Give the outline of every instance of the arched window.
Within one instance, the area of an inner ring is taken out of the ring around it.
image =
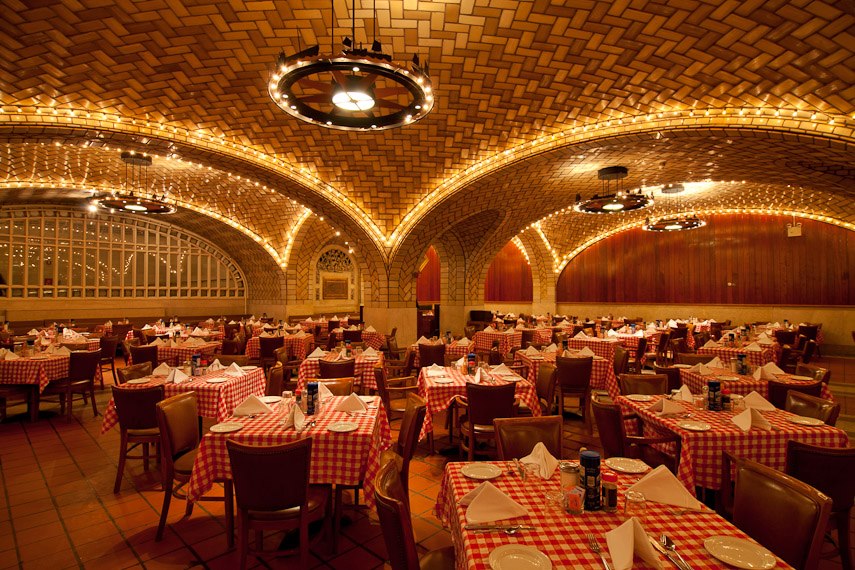
[[[316,264],[316,301],[333,300],[337,301],[354,300],[356,288],[354,265],[346,251],[337,247],[330,247],[321,253]]]

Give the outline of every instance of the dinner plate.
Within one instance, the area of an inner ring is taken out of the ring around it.
[[[338,422],[331,424],[327,427],[328,431],[342,433],[354,431],[358,429],[358,425],[354,423],[350,422]]]
[[[673,366],[674,368],[683,369],[687,369],[692,367],[692,365],[686,364],[674,364]]]
[[[502,469],[495,465],[486,463],[470,463],[461,468],[461,474],[471,479],[484,480],[494,479],[502,474]]]
[[[131,385],[144,384],[148,383],[152,380],[149,378],[139,378],[135,379],[128,380],[124,383],[127,384]]]
[[[739,381],[742,379],[741,378],[737,376],[728,375],[724,375],[722,376],[718,376],[717,378],[721,381]]]
[[[281,396],[264,396],[259,398],[261,402],[265,403],[266,404],[274,404],[279,402],[283,400]]]
[[[243,428],[243,424],[235,422],[225,422],[210,426],[210,431],[214,433],[229,433],[237,431]]]
[[[612,457],[605,460],[605,464],[611,469],[622,473],[635,474],[645,473],[650,470],[650,467],[642,461],[637,459],[622,457]]]
[[[44,354],[40,354],[30,357],[31,359],[36,360],[44,360],[50,358],[50,355]]]
[[[215,378],[210,378],[206,380],[207,383],[211,383],[215,384],[220,383],[224,383],[228,381],[228,378],[220,377],[213,377]]]
[[[821,426],[826,424],[822,420],[815,418],[796,415],[785,418],[790,422],[796,424],[807,426]]]
[[[654,400],[653,396],[649,395],[639,394],[630,394],[625,397],[631,401],[642,402],[648,402]]]
[[[813,381],[816,379],[811,377],[798,375],[792,375],[788,378],[792,380],[807,381]]]
[[[369,404],[374,402],[376,397],[377,396],[364,395],[360,395],[359,398],[364,402]]]
[[[450,378],[446,377],[434,377],[430,379],[435,383],[442,384],[449,384],[454,382],[454,380]]]
[[[685,420],[677,422],[676,426],[692,431],[706,431],[710,430],[712,426],[706,422]]]
[[[252,371],[257,369],[259,367],[255,366],[241,366],[240,368],[245,371]]]
[[[776,559],[770,551],[761,546],[747,540],[729,536],[711,536],[704,541],[704,547],[712,556],[721,561],[741,569],[753,570],[774,568],[777,563]]]
[[[517,544],[507,544],[494,549],[490,554],[488,560],[492,570],[547,570],[552,568],[552,564],[550,560],[544,553],[533,547]]]

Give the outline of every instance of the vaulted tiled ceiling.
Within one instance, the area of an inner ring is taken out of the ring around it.
[[[132,133],[131,124],[167,125],[157,136],[136,139],[135,144],[162,147],[180,129],[247,146],[249,155],[263,153],[318,176],[319,183],[294,181],[262,160],[245,160],[240,173],[306,205],[352,234],[355,242],[373,240],[379,249],[417,255],[433,237],[500,200],[505,217],[484,236],[487,252],[548,212],[567,206],[569,198],[595,178],[596,167],[627,161],[636,182],[745,178],[764,185],[754,202],[786,200],[789,183],[851,199],[854,182],[851,167],[855,105],[855,22],[850,3],[806,1],[679,1],[643,2],[582,0],[563,2],[494,0],[377,2],[378,37],[399,62],[417,53],[429,61],[436,97],[435,111],[419,123],[391,131],[348,133],[305,124],[281,112],[266,95],[267,75],[280,48],[289,53],[313,44],[330,45],[331,2],[214,2],[65,0],[61,1],[6,1],[0,28],[0,140],[25,140],[31,135],[53,137],[50,124],[27,113],[36,107],[110,112]],[[237,195],[247,184],[225,177],[195,193],[187,174],[174,173],[185,196],[239,212],[243,201],[257,202],[243,214],[247,225],[281,250],[282,228],[289,222],[267,223],[263,213],[291,205],[268,191]],[[372,41],[373,0],[335,1],[335,43],[348,32],[355,2],[357,41]],[[78,144],[75,161],[109,179],[116,156]],[[65,119],[68,139],[88,140],[97,129],[79,114]],[[231,159],[215,150],[196,160],[207,168]],[[35,168],[65,167],[49,158]],[[515,180],[525,192],[509,195]],[[514,151],[529,143],[530,154]],[[354,205],[341,208],[341,195]],[[22,106],[26,121],[15,115]],[[662,136],[672,142],[655,145]]]

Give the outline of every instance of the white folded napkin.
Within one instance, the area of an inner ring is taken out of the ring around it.
[[[470,345],[470,340],[466,337],[464,337],[457,341],[457,346],[465,347]]]
[[[650,323],[646,328],[648,332],[654,333],[658,330],[657,329],[655,325],[656,324]]]
[[[626,490],[641,492],[647,500],[663,504],[686,508],[698,509],[702,508],[701,503],[690,494],[686,488],[665,465],[660,465],[648,473],[637,482]]]
[[[35,329],[31,329],[28,333],[28,335],[33,336],[38,335],[39,333],[39,331]]]
[[[187,346],[201,346],[205,344],[205,343],[206,342],[201,339],[192,337],[185,342],[186,347]]]
[[[190,336],[203,336],[207,333],[198,327],[196,327],[190,334]]]
[[[762,416],[761,412],[757,408],[749,407],[747,409],[731,418],[731,421],[744,432],[748,432],[752,427],[767,431],[771,429],[771,425],[768,420]]]
[[[169,383],[180,384],[186,381],[188,381],[190,377],[181,370],[176,368],[170,370],[169,374],[167,375],[166,382]]]
[[[253,414],[273,412],[273,410],[263,402],[256,395],[250,395],[240,404],[235,408],[232,415],[235,416],[248,416]]]
[[[364,350],[363,349],[362,355],[363,357],[374,358],[380,355],[379,354],[373,347],[369,347]]]
[[[644,337],[644,332],[643,330],[639,330],[634,333],[634,336],[639,337]]]
[[[430,340],[423,336],[422,336],[417,340],[417,344],[431,344]]]
[[[236,321],[232,320],[227,324],[237,324]]]
[[[759,367],[754,371],[753,376],[755,379],[762,380],[775,380],[777,379],[774,373],[773,373],[768,370],[764,367]],[[773,362],[768,364],[774,364]]]
[[[425,372],[428,377],[441,377],[446,375],[446,371],[444,367],[441,367],[434,363],[430,366],[424,368]]]
[[[485,481],[460,499],[460,504],[467,506],[466,519],[469,524],[480,524],[529,515],[528,511],[488,481]]]
[[[147,324],[145,324],[142,328],[141,330],[148,330],[152,329],[151,325]]]
[[[219,360],[220,359],[215,359],[208,367],[208,372],[214,372],[218,371],[223,370],[226,368]]]
[[[336,321],[340,320],[338,316],[337,315],[333,316],[330,320],[332,320]]]
[[[609,329],[606,334],[610,337],[615,337],[619,336],[619,333],[618,332],[611,329]]]
[[[542,351],[545,353],[553,353],[558,351],[557,346],[553,343],[549,345]]]
[[[757,343],[763,347],[767,347],[773,345],[775,341],[772,339],[767,337],[765,338],[758,338]]]
[[[352,393],[340,402],[336,407],[336,411],[345,412],[361,412],[367,410],[367,406],[363,400],[356,394]]]
[[[175,338],[171,338],[167,343],[164,343],[164,346],[175,347],[179,347],[180,345],[179,341]]]
[[[323,381],[318,381],[318,397],[322,403],[323,402],[327,401],[334,397],[332,393]]]
[[[561,354],[562,357],[567,358],[572,358],[577,357],[577,353],[576,352],[572,352],[569,350],[563,350]]]
[[[640,522],[634,517],[614,529],[606,533],[605,536],[612,564],[613,570],[630,570],[633,566],[633,560],[636,555],[653,568],[661,570],[662,565],[657,552],[651,544],[647,534]]]
[[[485,376],[481,368],[478,368],[470,381],[471,383],[480,384],[482,380],[486,380]]]
[[[565,319],[558,323],[558,326],[562,327],[566,327],[571,325],[571,323]]]
[[[672,319],[668,321],[667,326],[670,328],[677,328],[678,324],[675,320]]]
[[[515,334],[513,333],[518,332],[514,329],[506,329],[503,334],[510,335]]]
[[[538,442],[533,448],[531,453],[519,460],[522,463],[532,464],[538,466],[538,475],[543,479],[550,479],[558,465],[559,461],[549,452],[543,442]]]
[[[580,339],[584,339],[588,338],[584,331],[580,331],[572,338]]]
[[[376,332],[376,329],[372,326],[368,325],[364,330],[364,332],[372,332],[370,333]]]
[[[703,348],[718,348],[721,346],[713,340],[711,339],[706,342],[703,346]]]
[[[577,357],[592,357],[596,356],[595,353],[588,347],[586,346],[577,352]]]
[[[306,421],[305,416],[300,407],[296,405],[292,405],[290,411],[284,420],[283,425],[286,429],[293,426],[298,433],[302,432],[305,427]]]
[[[699,374],[703,376],[708,376],[713,374],[712,370],[707,364],[699,363],[688,369],[690,372],[694,372]]]
[[[155,338],[155,340],[150,343],[149,346],[162,346],[166,344],[163,340],[159,338]]]
[[[358,330],[358,327],[356,325],[352,325],[346,330],[350,331],[354,331]]]
[[[344,350],[342,350],[335,353],[334,354],[334,358],[331,360],[336,361],[346,360],[348,359],[346,355]]]
[[[111,323],[113,322],[108,320],[108,321],[105,322],[105,326],[111,327],[113,323]]]
[[[308,358],[320,358],[327,355],[327,352],[323,350],[319,347],[316,347],[308,356]]]
[[[514,372],[503,363],[492,367],[490,372],[495,375],[514,375]]]
[[[224,373],[226,375],[234,377],[241,377],[246,373],[242,369],[237,363],[233,362],[230,366],[227,367]]]
[[[771,326],[774,328],[779,328],[781,327],[780,322],[777,322],[777,321]]]
[[[528,356],[535,356],[539,354],[539,351],[535,348],[536,347],[530,346],[524,350],[523,353],[524,354]]]
[[[12,351],[5,349],[3,349],[2,360],[15,360],[21,358],[17,354]]]
[[[648,408],[650,411],[657,412],[659,416],[682,414],[685,412],[685,408],[680,404],[666,398],[663,398],[653,404]]]
[[[259,337],[270,338],[275,336],[275,335],[269,332],[262,332],[259,336]]]
[[[683,384],[673,398],[675,400],[690,402],[694,402],[694,398],[689,388],[684,384]]]
[[[53,354],[58,355],[70,356],[71,352],[71,350],[64,346],[59,346],[54,349]]]
[[[761,346],[757,343],[755,341],[743,348],[745,351],[758,352],[762,351],[763,350]]]
[[[171,370],[170,366],[164,362],[159,365],[152,371],[152,375],[157,376],[168,376]],[[220,362],[214,361],[218,364]]]
[[[464,356],[459,359],[460,360],[455,361],[455,366],[459,367],[464,365],[465,363],[466,365],[466,357]]]
[[[742,399],[746,407],[749,407],[763,411],[772,411],[776,410],[775,406],[772,404],[765,398],[756,391],[752,391]]]
[[[725,368],[725,366],[718,356],[717,358],[717,356],[705,364],[709,368]]]
[[[483,332],[490,332],[496,330],[489,326],[489,325],[483,329]]]

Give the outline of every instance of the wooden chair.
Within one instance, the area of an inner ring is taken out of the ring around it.
[[[419,364],[420,368],[423,368],[431,366],[435,364],[438,366],[443,366],[445,362],[444,358],[446,349],[446,346],[443,342],[438,344],[418,344],[419,358]]]
[[[146,377],[151,375],[153,370],[151,362],[142,362],[144,363],[126,366],[117,370],[118,378],[118,385],[123,385],[129,380]]]
[[[283,392],[284,369],[281,363],[279,361],[267,371],[267,380],[265,392],[266,396],[281,396]]]
[[[654,364],[654,374],[667,376],[667,393],[671,393],[671,390],[678,389],[683,385],[680,373],[680,369],[672,366],[661,367]]]
[[[221,365],[228,367],[235,362],[239,366],[245,366],[249,365],[250,358],[245,355],[231,355],[217,354],[213,356],[219,361]]]
[[[327,361],[322,359],[318,361],[319,367],[319,378],[327,379],[342,378],[351,378],[355,376],[355,358],[342,361]]]
[[[630,435],[626,433],[625,420],[635,420],[638,424],[638,433],[643,433],[641,421],[637,414],[622,414],[618,405],[610,403],[605,403],[595,399],[591,403],[594,416],[603,448],[605,457],[630,457],[640,459],[652,467],[664,465],[676,475],[679,466],[681,447],[681,440],[676,434],[653,436],[644,436]],[[664,452],[659,449],[663,443],[672,443],[676,445],[674,456]]]
[[[485,385],[468,383],[466,387],[466,397],[455,396],[455,404],[465,413],[459,419],[459,424],[461,435],[460,448],[462,453],[466,453],[469,461],[473,461],[476,447],[479,441],[488,441],[496,439],[492,420],[498,417],[513,417],[515,413],[515,384],[511,383],[503,385]],[[489,455],[494,455],[489,451],[484,451]]]
[[[614,374],[617,376],[626,372],[630,355],[623,347],[619,345],[615,347],[613,366]]]
[[[775,380],[768,380],[768,391],[769,395],[768,399],[777,409],[784,409],[788,391],[794,391],[801,392],[818,398],[821,396],[822,382],[818,381],[810,384],[796,385],[786,382],[782,382]]]
[[[240,354],[240,341],[229,338],[223,338],[221,352],[224,355],[236,355]]]
[[[393,447],[395,452],[403,459],[401,475],[405,493],[408,493],[409,464],[418,445],[418,440],[427,412],[427,402],[415,393],[408,393],[406,399],[406,406],[397,440]]]
[[[535,380],[535,387],[542,415],[550,415],[555,408],[555,397],[557,381],[556,367],[550,363],[542,362],[538,370],[538,374]],[[526,405],[520,404],[519,415],[531,415],[531,412]]]
[[[119,340],[117,337],[109,336],[104,336],[99,339],[99,344],[101,352],[101,357],[99,361],[99,366],[101,369],[101,377],[100,381],[101,389],[104,390],[103,370],[105,366],[109,367],[112,373],[114,384],[118,383],[115,365],[115,361]]]
[[[249,550],[249,530],[256,530],[254,554],[292,554],[294,550],[263,551],[263,531],[297,529],[299,537],[298,551],[301,568],[309,568],[310,523],[328,518],[329,487],[309,484],[312,445],[313,439],[309,437],[285,444],[268,446],[255,446],[242,444],[231,440],[226,441],[232,472],[239,519],[238,549],[241,569],[246,569]],[[321,533],[316,533],[313,542],[319,538]]]
[[[593,361],[593,357],[572,358],[556,356],[556,378],[559,391],[559,413],[563,418],[565,409],[565,397],[577,397],[579,401],[579,412],[586,424],[590,426],[590,418],[587,411],[591,388],[590,384]]]
[[[646,374],[642,375],[626,374],[622,374],[619,378],[619,385],[621,394],[626,395],[630,394],[653,395],[659,395],[668,393],[668,376],[660,374]]]
[[[260,355],[259,357],[261,365],[265,370],[275,364],[276,360],[273,352],[278,348],[284,346],[284,337],[264,337],[259,337]]]
[[[831,426],[835,426],[840,412],[841,407],[839,403],[812,396],[795,390],[789,390],[786,395],[784,409],[797,415],[818,419]]]
[[[497,418],[493,420],[496,437],[498,460],[505,461],[521,458],[527,456],[538,442],[543,442],[547,449],[555,458],[560,459],[562,454],[563,417],[556,416]]]
[[[797,364],[795,371],[795,375],[800,375],[812,377],[823,382],[826,386],[830,382],[831,376],[831,370],[814,365],[806,364]]]
[[[396,418],[394,414],[403,414],[406,409],[409,394],[416,394],[418,390],[415,376],[410,376],[393,378],[389,378],[385,367],[375,367],[374,371],[378,394],[383,402],[387,417],[390,423]]]
[[[158,354],[158,346],[130,346],[131,361],[135,364],[139,364],[145,362],[150,362],[153,368],[157,367],[159,363]]]
[[[27,402],[28,408],[33,405],[33,394],[31,389],[27,386],[20,386],[6,385],[0,387],[0,422],[5,421],[7,414],[7,406],[10,401],[17,401],[22,400]],[[33,413],[32,408],[29,412]]]
[[[156,541],[162,540],[171,501],[173,497],[186,500],[186,494],[180,490],[189,482],[199,443],[199,431],[197,401],[195,392],[186,392],[164,399],[156,404],[156,415],[161,438],[161,471],[164,496],[159,523],[156,534]],[[232,479],[223,480],[224,497],[203,497],[198,500],[205,501],[224,501],[228,548],[234,545],[234,521],[233,488]],[[193,502],[186,501],[185,519],[192,514]],[[283,477],[283,473],[276,473],[276,477]]]
[[[795,344],[796,340],[796,332],[787,330],[780,329],[774,331],[773,335],[778,343],[778,344],[782,346],[787,345],[791,346]]]
[[[643,337],[638,339],[638,345],[634,355],[630,354],[625,371],[635,373],[640,373],[642,368],[642,362],[646,353],[647,345],[647,338]]]
[[[59,395],[61,413],[66,413],[68,421],[72,419],[73,397],[75,393],[90,398],[94,417],[99,415],[95,397],[94,386],[95,376],[98,370],[101,354],[100,349],[93,351],[77,351],[71,352],[68,377],[50,382],[43,392],[44,395]]]
[[[114,485],[114,493],[118,493],[121,487],[125,464],[127,459],[143,459],[145,472],[149,470],[150,448],[151,443],[156,446],[156,455],[159,455],[160,432],[158,427],[156,413],[156,404],[164,399],[164,386],[158,386],[137,389],[120,386],[112,386],[112,392],[120,430],[120,439],[119,462],[116,479]],[[142,455],[131,455],[132,450],[142,446]]]
[[[307,383],[314,381],[325,384],[324,385],[329,389],[333,396],[345,396],[350,395],[353,391],[354,377],[343,378],[339,377],[338,378],[328,379],[319,378],[315,379],[307,379]]]
[[[690,353],[677,353],[675,357],[676,363],[681,364],[695,365],[696,364],[706,364],[715,358],[714,355]]]

